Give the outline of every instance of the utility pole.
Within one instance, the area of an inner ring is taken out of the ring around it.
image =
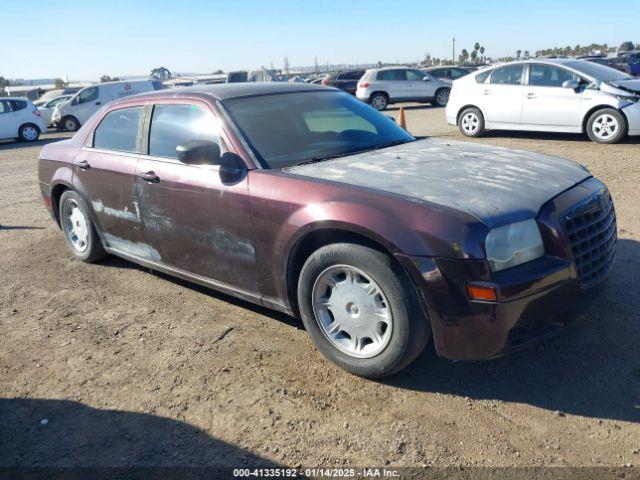
[[[453,38],[452,41],[453,46],[452,55],[452,63],[456,64],[455,63],[455,38]]]

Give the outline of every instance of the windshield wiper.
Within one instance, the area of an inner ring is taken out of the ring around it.
[[[326,155],[309,158],[293,164],[292,163],[291,167],[296,166],[316,163],[332,159],[348,156],[358,152],[353,152],[349,151],[351,152],[347,152],[336,154]]]

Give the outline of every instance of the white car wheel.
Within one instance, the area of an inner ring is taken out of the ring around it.
[[[469,112],[464,114],[461,120],[461,127],[465,134],[472,136],[478,132],[480,125],[480,120],[475,112]]]
[[[620,112],[615,109],[607,108],[595,112],[589,119],[587,126],[587,133],[590,139],[598,143],[603,143],[607,144],[619,142],[626,134],[626,123],[625,119]]]

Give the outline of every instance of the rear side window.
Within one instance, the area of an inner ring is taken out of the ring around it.
[[[406,70],[385,70],[378,72],[377,77],[378,80],[391,81],[403,81],[407,80]]]
[[[498,68],[494,70],[491,75],[490,82],[491,84],[512,85],[520,85],[522,78],[523,74],[524,66],[523,64],[516,64]]]
[[[141,121],[143,117],[143,107],[139,106],[115,110],[107,114],[96,129],[94,135],[94,148],[135,153],[140,153],[140,146],[139,144]]]
[[[221,125],[218,119],[210,112],[195,105],[179,104],[171,105],[155,105],[153,112],[149,136],[149,155],[170,158],[177,158],[176,147],[189,141],[196,140],[209,140],[218,143],[223,153],[227,150],[220,138],[221,130]]]
[[[452,79],[456,79],[466,75],[469,72],[459,69],[448,69],[448,74],[447,76]]]
[[[12,110],[11,102],[6,100],[1,100],[0,103],[0,114],[11,112]]]
[[[27,103],[24,101],[11,100],[12,107],[12,111],[17,111],[25,109],[27,107]]]
[[[492,72],[488,71],[487,71],[480,73],[475,76],[475,79],[477,83],[485,83],[485,82],[490,74]]]

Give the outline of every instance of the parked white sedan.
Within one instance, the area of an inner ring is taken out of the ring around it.
[[[37,106],[43,120],[46,125],[52,125],[52,116],[55,106],[59,104],[67,101],[74,96],[72,94],[58,96],[52,99],[46,100],[43,102],[35,102],[34,104]]]
[[[0,99],[0,140],[9,139],[13,138],[28,142],[36,141],[39,137],[41,133],[46,131],[46,126],[42,120],[38,110],[31,101],[26,98],[16,98],[6,97]]]
[[[474,137],[481,136],[485,130],[513,130],[585,133],[594,141],[600,143],[617,143],[627,135],[640,135],[640,80],[625,73],[599,64],[573,59],[538,59],[506,64],[478,71],[455,81],[446,108],[447,123],[458,126],[463,135]]]

